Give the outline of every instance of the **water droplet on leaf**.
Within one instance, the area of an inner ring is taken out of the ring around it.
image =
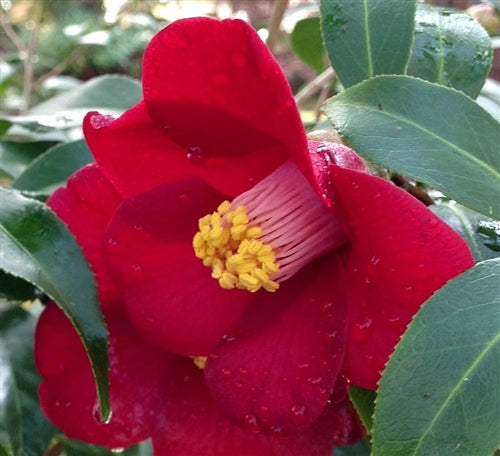
[[[109,424],[111,420],[112,416],[112,414],[110,410],[109,416],[106,420],[102,415],[100,407],[98,402],[96,402],[93,407],[92,414],[93,412],[93,417],[98,423],[103,424]]]

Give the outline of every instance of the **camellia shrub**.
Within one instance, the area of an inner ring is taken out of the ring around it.
[[[141,85],[127,78],[98,78],[71,93],[40,104],[27,117],[4,119],[6,171],[12,182],[1,190],[3,308],[1,332],[5,393],[0,399],[2,450],[5,454],[103,454],[200,456],[369,455],[492,455],[500,444],[499,358],[500,250],[500,128],[496,118],[472,99],[479,95],[491,63],[491,44],[485,31],[464,13],[401,1],[348,2],[323,0],[313,24],[325,39],[315,51],[327,53],[341,88],[323,107],[326,117],[307,135],[287,79],[269,49],[251,26],[240,20],[182,19],[167,26],[152,39],[144,53]],[[71,140],[82,114],[84,139]],[[18,141],[27,131],[33,136],[30,142]],[[293,38],[300,44],[300,25]]]

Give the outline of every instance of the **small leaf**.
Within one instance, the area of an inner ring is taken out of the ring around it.
[[[17,178],[27,167],[33,160],[54,144],[54,142],[22,142],[2,141],[0,144],[0,169],[13,178]]]
[[[370,432],[373,425],[373,419],[374,405],[376,397],[376,392],[360,388],[352,385],[349,390],[349,396],[367,432]]]
[[[333,454],[333,456],[370,456],[371,453],[369,444],[366,440],[354,445],[345,446],[341,447],[335,447]]]
[[[441,203],[430,206],[430,209],[454,229],[467,241],[476,262],[482,261],[500,256],[500,222],[487,218],[483,215],[452,202],[450,203]]]
[[[405,76],[378,76],[348,89],[332,98],[328,103],[326,112],[335,129],[345,137],[347,143],[363,156],[384,167],[397,171],[434,187],[462,204],[491,217],[500,218],[500,198],[494,197],[500,194],[500,155],[497,148],[500,143],[500,124],[488,113],[463,93],[416,78]]]
[[[407,74],[460,90],[473,98],[477,97],[485,81],[491,67],[492,57],[491,41],[487,33],[474,18],[464,12],[460,12],[452,9],[435,7],[425,4],[419,4],[417,9],[415,35],[411,58],[407,70]]]
[[[388,363],[379,385],[372,437],[374,456],[399,455],[413,456],[428,455],[440,455],[489,456],[498,448],[500,432],[500,385],[498,378],[500,367],[500,335],[499,331],[500,287],[500,258],[481,262],[446,285],[428,300],[412,322]]]
[[[384,74],[404,74],[409,59],[413,38],[414,20],[416,5],[415,0],[359,0],[355,1],[333,0],[321,0],[320,7],[322,29],[326,47],[333,67],[345,88],[377,75]]]
[[[17,306],[9,305],[4,302],[0,308],[0,363],[2,374],[2,379],[0,399],[0,435],[6,440],[5,445],[10,448],[12,454],[17,455],[36,456],[44,454],[56,430],[46,419],[40,409],[38,401],[38,387],[40,379],[35,367],[33,356],[33,336],[36,320],[28,312]]]
[[[28,168],[13,182],[12,187],[18,189],[32,191],[49,195],[57,188],[63,185],[69,176],[75,171],[81,167],[93,161],[93,158],[84,140],[79,140],[71,142],[57,145],[51,148],[32,162]]]
[[[290,36],[291,44],[293,50],[297,55],[301,59],[317,72],[318,74],[324,71],[325,67],[326,52],[323,43],[320,27],[320,21],[318,17],[310,17],[297,22]]]
[[[0,216],[0,240],[2,247],[0,254],[0,268],[9,273],[27,280],[42,290],[60,306],[74,326],[86,348],[95,376],[102,416],[106,419],[110,414],[108,392],[108,381],[107,332],[101,315],[93,276],[80,249],[73,236],[62,222],[42,203],[23,197],[17,191],[0,188],[0,198],[2,209]]]
[[[142,91],[140,83],[134,79],[123,76],[111,76],[107,75],[92,79],[73,90],[56,96],[33,107],[29,112],[30,115],[42,115],[40,114],[52,115],[55,113],[75,109],[79,110],[86,109],[102,109],[123,110],[127,109],[142,99]]]

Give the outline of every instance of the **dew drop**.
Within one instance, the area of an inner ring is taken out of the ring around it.
[[[408,292],[412,292],[413,290],[413,286],[409,285],[405,287],[405,291]]]
[[[259,426],[256,415],[250,414],[246,414],[244,418],[244,425],[245,429],[251,432],[255,433],[259,433],[260,429],[259,430]]]
[[[181,193],[177,195],[177,197],[178,203],[181,205],[186,205],[191,201],[191,197],[186,193]]]
[[[333,307],[333,303],[331,302],[327,302],[329,303],[322,304],[320,308],[321,313],[326,314],[327,314],[331,311]]]
[[[290,413],[289,415],[291,420],[294,425],[299,426],[304,425],[307,419],[306,414],[306,406],[301,404],[296,404],[290,409]]]
[[[112,453],[121,453],[125,451],[125,448],[114,448],[110,450]]]
[[[327,343],[331,344],[335,342],[337,337],[338,332],[336,331],[331,331],[333,332],[328,332],[324,334],[324,339]]]
[[[304,362],[305,363],[299,363],[297,366],[298,369],[300,370],[304,370],[308,368],[309,368],[309,364]]]
[[[269,411],[269,407],[265,405],[261,405],[260,407],[260,411],[262,415],[268,415]]]
[[[234,334],[224,334],[221,339],[223,343],[229,343],[234,341],[238,339],[237,338]]]
[[[375,266],[379,264],[380,262],[380,258],[379,258],[375,256],[374,255],[371,259],[371,263]]]
[[[223,378],[227,378],[226,379],[231,377],[231,371],[227,368],[221,368],[220,372]]]
[[[323,382],[323,378],[321,377],[309,377],[307,380],[307,382],[314,385],[318,385],[322,383]]]
[[[187,154],[186,156],[189,161],[193,164],[198,166],[202,166],[204,163],[206,158],[204,153],[201,147],[199,146],[190,146],[187,150]]]
[[[132,272],[134,276],[138,277],[142,275],[143,270],[141,265],[137,264],[132,264],[131,267]]]
[[[96,402],[93,407],[92,414],[93,412],[93,417],[95,421],[101,424],[109,424],[111,420],[112,416],[112,414],[110,410],[109,416],[106,420],[102,415],[100,407],[98,402]]]
[[[354,325],[353,336],[360,341],[364,341],[368,339],[371,334],[373,330],[373,321],[370,317],[366,317],[360,320]]]
[[[272,434],[276,435],[274,436],[282,434],[283,430],[282,431],[282,427],[278,426],[271,426],[270,430]]]
[[[235,385],[236,390],[241,391],[244,389],[244,384],[241,382],[236,382]]]
[[[143,230],[143,226],[139,224],[136,224],[133,226],[134,230],[138,231],[142,231]]]
[[[243,367],[239,367],[238,370],[240,374],[245,375],[249,372],[248,371],[247,369]]]

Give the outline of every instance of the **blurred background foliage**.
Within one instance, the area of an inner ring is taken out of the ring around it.
[[[327,60],[313,41],[321,38],[314,21],[306,21],[317,15],[317,1],[305,0],[0,0],[1,25],[0,36],[0,93],[1,111],[3,115],[24,114],[34,105],[58,93],[75,88],[84,81],[103,74],[123,74],[140,79],[142,53],[146,45],[155,33],[169,23],[183,17],[206,15],[221,18],[240,18],[250,22],[267,42],[282,65],[295,93],[326,67]],[[500,0],[480,3],[464,0],[433,0],[433,4],[471,10],[493,36],[500,33],[500,22],[498,15]],[[494,78],[500,74],[498,55],[491,73]],[[295,27],[300,27],[298,40],[293,34]]]

